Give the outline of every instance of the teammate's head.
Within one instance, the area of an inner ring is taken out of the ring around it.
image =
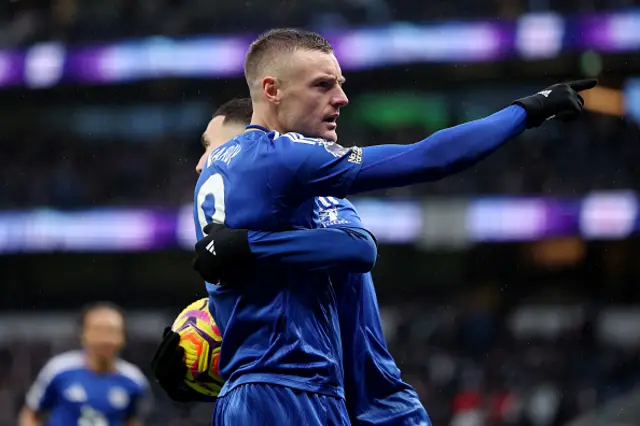
[[[213,115],[201,139],[205,151],[199,160],[196,166],[196,172],[200,174],[203,169],[206,161],[211,151],[243,132],[245,127],[250,123],[253,110],[250,98],[240,98],[234,99],[220,106]]]
[[[124,345],[125,341],[124,316],[122,309],[116,305],[109,302],[97,302],[86,306],[82,309],[80,318],[81,338],[82,344],[89,356],[103,362],[108,362],[113,361]]]
[[[317,33],[294,29],[274,29],[264,34],[252,43],[246,56],[244,69],[254,108],[253,123],[263,125],[271,130],[283,132],[295,131],[309,137],[317,137],[333,141],[337,141],[336,124],[340,109],[347,104],[348,100],[342,88],[344,80],[340,66],[328,41]]]

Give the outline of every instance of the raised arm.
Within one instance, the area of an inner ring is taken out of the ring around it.
[[[359,172],[355,177],[348,192],[357,193],[378,189],[404,186],[421,182],[435,181],[464,170],[474,165],[492,153],[507,141],[525,130],[526,112],[521,107],[514,105],[485,118],[442,130],[421,141],[408,145],[380,145],[363,148],[363,161]]]
[[[280,160],[293,183],[289,196],[295,203],[313,196],[334,196],[339,197],[375,189],[382,189],[438,180],[471,167],[527,128],[539,126],[546,120],[554,118],[564,121],[573,119],[581,113],[584,102],[577,92],[596,86],[596,80],[585,80],[564,84],[555,85],[534,95],[517,100],[514,104],[485,118],[442,130],[421,141],[407,145],[384,145],[361,148],[357,147],[345,148],[334,143],[306,138],[296,134],[284,134],[274,140],[274,147],[280,142]]]

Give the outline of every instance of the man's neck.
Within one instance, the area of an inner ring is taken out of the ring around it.
[[[251,124],[263,127],[271,131],[277,131],[281,133],[286,133],[282,127],[277,123],[277,120],[267,118],[267,114],[262,113],[259,109],[254,106],[254,111],[252,115]]]
[[[97,373],[106,373],[115,370],[115,360],[100,358],[87,354],[87,364],[89,369]]]

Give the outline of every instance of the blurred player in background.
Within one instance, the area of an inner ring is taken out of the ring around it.
[[[354,425],[428,426],[429,419],[414,390],[400,378],[400,372],[388,350],[384,336],[371,272],[363,274],[340,272],[340,264],[345,261],[342,251],[330,245],[340,244],[339,234],[328,232],[310,232],[306,230],[270,233],[252,233],[251,238],[246,231],[217,228],[197,244],[196,257],[210,273],[221,273],[224,267],[219,257],[228,257],[225,249],[236,242],[247,238],[252,244],[251,256],[235,259],[231,262],[249,264],[256,260],[268,260],[276,265],[291,267],[309,267],[308,261],[301,253],[301,246],[305,247],[309,256],[315,259],[323,259],[323,267],[332,268],[332,282],[338,294],[340,324],[343,348],[346,398],[349,416]],[[203,397],[183,384],[186,368],[183,360],[184,350],[178,346],[180,337],[168,329],[154,359],[154,373],[169,396],[176,401],[202,401]],[[197,174],[201,172],[211,152],[235,136],[239,135],[250,122],[252,108],[250,99],[237,99],[222,105],[214,114],[202,138],[205,150],[196,167]],[[347,225],[357,228],[364,228],[355,209],[348,201],[326,196],[317,199],[322,229]],[[219,243],[216,256],[205,248],[212,239]],[[321,267],[318,260],[314,267]]]
[[[344,81],[340,66],[328,41],[315,33],[286,29],[269,31],[252,44],[245,60],[245,73],[253,104],[252,124],[245,133],[215,150],[209,158],[196,187],[194,199],[194,216],[198,238],[203,238],[205,228],[213,222],[231,227],[267,231],[321,227],[316,196],[343,198],[349,194],[440,179],[470,167],[528,128],[535,127],[552,118],[567,120],[576,118],[582,111],[583,100],[576,92],[596,86],[594,79],[555,85],[533,95],[517,100],[510,106],[486,118],[444,130],[414,144],[345,148],[337,144],[336,121],[348,100],[342,88]],[[207,284],[212,312],[224,335],[220,364],[222,377],[227,381],[215,406],[213,424],[227,425],[303,423],[313,425],[348,424],[344,400],[342,353],[336,298],[327,274],[272,268],[260,265],[225,279],[220,285]],[[353,236],[353,243],[371,238],[366,232],[337,224],[333,229]],[[249,245],[238,245],[235,250],[249,252]]]
[[[82,310],[80,321],[82,350],[65,352],[52,358],[42,369],[27,395],[25,405],[20,414],[19,426],[140,426],[142,414],[148,407],[148,397],[149,387],[146,379],[138,367],[118,358],[118,354],[125,344],[125,328],[123,311],[115,305],[108,302],[99,302],[87,306]]]

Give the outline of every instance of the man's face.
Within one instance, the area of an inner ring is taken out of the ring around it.
[[[280,102],[278,109],[278,119],[286,130],[300,133],[308,137],[316,137],[337,142],[336,121],[339,115],[340,108],[348,104],[348,99],[342,87],[344,80],[339,63],[333,54],[317,51],[297,50],[287,59],[289,65],[280,78],[281,85]]]
[[[107,308],[98,308],[89,312],[86,317],[83,325],[82,336],[82,343],[86,350],[91,354],[105,360],[113,360],[117,355],[124,345],[125,341],[124,324],[124,320],[122,316],[118,311]]]
[[[234,122],[225,122],[225,116],[216,116],[211,120],[202,136],[202,144],[205,151],[199,160],[196,166],[196,171],[199,175],[205,167],[207,159],[213,150],[242,133],[243,133],[245,126],[242,124]]]

